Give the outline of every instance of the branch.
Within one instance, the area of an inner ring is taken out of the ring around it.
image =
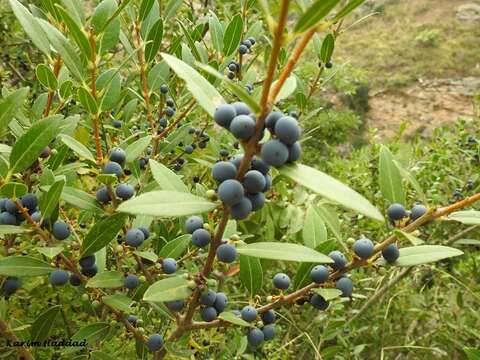
[[[90,58],[91,66],[91,85],[90,83],[92,97],[97,101],[97,90],[96,86],[97,72],[96,45],[95,35],[92,28],[89,35],[89,42],[91,50],[91,60]],[[94,143],[95,141],[97,164],[100,165],[103,160],[102,146],[101,148],[99,125],[99,115],[97,111],[93,119]]]

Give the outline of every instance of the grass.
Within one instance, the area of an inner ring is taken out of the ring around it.
[[[391,89],[397,87],[407,86],[421,78],[458,78],[470,76],[480,76],[480,70],[478,56],[478,40],[480,36],[480,26],[476,23],[463,23],[456,20],[456,8],[459,3],[443,0],[404,0],[386,3],[383,13],[373,16],[353,27],[339,38],[336,50],[337,57],[341,62],[350,61],[352,65],[364,71],[373,87],[386,87]],[[359,18],[369,13],[359,14]]]

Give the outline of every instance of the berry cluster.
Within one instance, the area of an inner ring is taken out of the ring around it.
[[[49,228],[51,231],[55,239],[60,240],[64,240],[68,238],[71,232],[68,224],[63,221],[56,221],[50,229],[50,220],[46,218],[42,219],[42,214],[38,207],[38,199],[36,195],[32,193],[28,193],[21,197],[19,203],[29,215],[34,222],[39,223],[44,228]],[[16,202],[11,199],[4,198],[0,200],[0,225],[19,225],[26,220],[22,212],[17,207]]]
[[[109,158],[109,162],[106,163],[103,169],[103,174],[112,174],[119,178],[123,175],[123,167],[125,163],[126,159],[126,154],[124,150],[120,148],[115,148],[110,151]],[[119,199],[126,200],[130,199],[134,194],[134,190],[133,186],[127,183],[121,183],[116,186],[115,190],[115,194]],[[107,204],[112,200],[109,192],[107,187],[103,186],[97,190],[96,194],[96,198],[99,203],[103,204]]]
[[[415,204],[411,210],[407,211],[404,206],[398,203],[393,203],[395,204],[390,205],[387,211],[387,215],[391,223],[394,225],[400,224],[406,222],[412,222],[416,220],[422,216],[427,212],[427,208],[420,204]]]
[[[259,323],[259,327],[254,327],[248,331],[247,338],[249,345],[255,348],[261,345],[264,341],[268,341],[273,339],[275,335],[275,326],[276,316],[274,311],[270,309],[262,314],[261,315],[261,323]],[[240,315],[243,320],[249,322],[255,322],[258,317],[258,311],[252,306],[248,305],[241,309]]]
[[[224,292],[220,292],[216,293],[214,290],[207,289],[202,292],[200,299],[200,302],[202,306],[200,313],[201,319],[207,322],[210,322],[216,319],[218,315],[224,311],[228,303],[228,299]]]

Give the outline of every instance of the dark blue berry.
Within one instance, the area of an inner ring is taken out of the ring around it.
[[[244,187],[247,192],[253,194],[261,192],[264,188],[266,184],[266,181],[264,175],[259,171],[255,170],[251,170],[246,173],[244,177],[243,182]]]
[[[393,263],[399,258],[400,254],[398,247],[394,244],[390,244],[382,251],[382,255],[385,260],[389,263]]]
[[[367,259],[373,255],[374,251],[374,245],[372,241],[368,239],[364,238],[356,241],[353,245],[353,249],[355,253],[359,258],[363,259]]]
[[[116,187],[115,192],[117,196],[123,200],[127,200],[131,198],[134,194],[134,187],[129,184],[127,184],[123,183],[125,184],[120,184]]]
[[[291,145],[295,143],[299,139],[300,135],[300,128],[297,121],[292,117],[288,116],[284,116],[276,121],[274,130],[276,135],[284,144]]]
[[[111,150],[110,149],[109,160],[117,163],[122,166],[124,165],[126,158],[126,154],[124,150],[120,148],[115,148]]]
[[[342,277],[336,281],[336,288],[341,291],[342,291],[342,295],[340,296],[347,297],[351,297],[353,292],[353,283],[350,279],[346,277]]]
[[[67,223],[66,223],[62,221],[58,221],[53,225],[52,232],[54,236],[57,240],[63,240],[69,237],[70,235],[70,228]]]
[[[318,294],[314,293],[316,294],[313,294],[310,300],[310,303],[316,308],[320,310],[325,310],[328,308],[329,304],[330,303],[323,298],[323,297]]]
[[[317,265],[311,270],[310,274],[310,278],[313,282],[318,283],[323,283],[327,281],[329,277],[329,271],[325,266],[321,265]]]
[[[225,161],[220,161],[215,164],[212,168],[212,176],[216,181],[220,183],[226,180],[231,179],[235,179],[235,178],[237,174],[237,169],[233,163]]]
[[[287,147],[284,143],[277,139],[271,139],[266,143],[262,146],[261,153],[261,157],[263,161],[272,166],[280,166],[286,163],[288,159],[289,155],[289,151]]]
[[[140,282],[139,278],[135,275],[130,274],[126,276],[124,280],[124,286],[128,289],[133,289],[137,287],[140,283]]]
[[[250,199],[247,197],[243,197],[239,202],[231,206],[230,210],[230,214],[233,219],[238,220],[242,220],[248,217],[248,216],[252,211],[253,208]]]
[[[261,330],[257,328],[254,328],[248,331],[250,332],[248,333],[247,338],[249,345],[255,348],[262,344],[264,340],[264,334]]]
[[[142,231],[138,229],[131,229],[129,230],[128,230],[125,237],[126,243],[128,245],[133,247],[137,247],[141,245],[142,244],[144,240],[144,236]]]
[[[343,269],[346,265],[347,264],[347,260],[343,254],[339,251],[331,251],[328,256],[335,262],[332,264],[331,265],[334,270],[339,270]]]
[[[211,240],[211,236],[209,232],[206,230],[202,228],[195,230],[192,235],[192,242],[195,246],[203,248],[209,244]]]
[[[201,310],[201,317],[204,321],[209,322],[210,322],[216,319],[218,315],[216,310],[214,307],[210,306],[208,307],[206,307]]]
[[[264,325],[272,324],[276,321],[276,317],[275,312],[271,309],[261,315],[261,318]]]
[[[221,201],[227,205],[234,205],[238,203],[243,199],[244,191],[242,184],[238,181],[233,179],[228,179],[221,183],[218,189],[218,194]]]
[[[54,286],[62,286],[66,284],[69,280],[69,274],[66,270],[57,269],[52,272],[49,277],[50,283]]]
[[[151,352],[155,352],[159,350],[163,347],[164,343],[163,337],[159,334],[154,334],[150,336],[147,341],[147,347]]]
[[[116,162],[111,161],[106,163],[103,169],[103,173],[108,174],[112,174],[118,177],[120,177],[123,173],[122,167]]]
[[[203,228],[203,219],[199,216],[192,216],[188,218],[185,223],[185,228],[188,233],[192,234],[194,231],[198,229]]]
[[[110,202],[111,200],[107,187],[103,186],[104,187],[99,188],[96,193],[96,198],[99,203],[104,204]]]
[[[162,262],[162,268],[164,273],[167,274],[172,274],[176,272],[177,268],[177,263],[175,259],[171,258],[164,258]]]
[[[216,295],[215,300],[213,305],[219,314],[224,311],[228,303],[228,299],[224,292],[217,292]]]
[[[248,322],[252,322],[256,320],[258,313],[256,309],[252,306],[246,305],[241,311],[241,315],[242,319]]]
[[[285,290],[290,286],[290,284],[291,280],[290,280],[289,276],[283,273],[278,273],[274,276],[273,281],[274,286],[278,289]]]
[[[203,291],[200,298],[200,302],[202,305],[209,306],[213,306],[215,302],[216,298],[216,292],[212,291],[214,290],[206,289],[208,290]]]
[[[235,261],[237,254],[236,247],[230,244],[223,244],[218,247],[216,251],[216,255],[219,261],[226,263],[230,263],[234,261]]]

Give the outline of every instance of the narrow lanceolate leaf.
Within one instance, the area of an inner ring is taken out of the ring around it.
[[[43,217],[48,219],[57,206],[59,202],[65,183],[65,178],[55,182],[49,189],[47,193],[42,198],[40,204],[40,209]]]
[[[238,247],[237,251],[242,255],[245,255],[260,258],[279,260],[304,262],[327,263],[334,262],[331,258],[325,255],[307,247],[301,245],[288,243],[268,242],[257,242]]]
[[[37,341],[41,342],[48,338],[49,334],[55,323],[55,320],[61,309],[61,306],[57,305],[50,308],[45,311],[39,315],[33,323],[30,329],[30,341]]]
[[[263,278],[263,273],[261,263],[259,259],[254,257],[242,255],[240,257],[240,279],[244,286],[246,287],[250,294],[252,296],[258,293],[262,286]]]
[[[22,277],[35,276],[39,276],[48,274],[54,270],[49,264],[35,258],[27,256],[9,256],[0,259],[0,275],[9,276],[17,276]]]
[[[152,138],[150,135],[148,135],[137,140],[131,144],[126,147],[125,151],[127,155],[126,158],[126,162],[129,163],[135,160],[143,153],[150,143]]]
[[[86,59],[91,59],[91,48],[86,34],[83,29],[81,29],[75,20],[60,6],[56,5],[58,12],[62,18],[63,21],[67,27],[73,39]]]
[[[43,64],[38,64],[35,71],[36,72],[36,76],[40,83],[48,89],[53,91],[57,89],[58,85],[58,83],[57,79],[51,69],[47,66]]]
[[[25,87],[17,90],[8,95],[4,98],[0,100],[0,131],[6,129],[9,124],[14,118],[18,111],[20,111],[29,91],[29,87]]]
[[[196,62],[196,67],[221,80],[226,87],[233,93],[249,106],[251,110],[255,113],[260,113],[261,109],[259,105],[251,95],[246,91],[244,87],[230,80],[222,74],[215,69],[208,65],[202,63]]]
[[[17,0],[9,0],[12,10],[27,34],[31,39],[34,45],[46,55],[49,56],[50,54],[50,45],[47,37],[45,33],[36,18]]]
[[[122,273],[118,271],[104,271],[99,273],[92,278],[87,281],[86,287],[99,288],[115,288],[122,287],[124,283],[124,277]]]
[[[300,33],[304,32],[315,26],[330,13],[331,10],[338,4],[340,0],[316,0],[304,13],[300,18],[297,23],[294,30],[295,32]]]
[[[156,262],[158,259],[159,258],[158,255],[151,251],[134,251],[134,254],[144,259],[148,260],[152,262]]]
[[[13,148],[10,157],[10,171],[14,173],[22,171],[31,166],[37,159],[42,150],[60,133],[63,120],[63,115],[53,115],[39,121],[32,125],[24,135],[18,139]]]
[[[161,302],[185,299],[191,294],[191,289],[193,285],[194,287],[194,282],[187,279],[183,277],[171,277],[156,282],[149,287],[144,294],[143,299],[144,301],[157,302]]]
[[[184,253],[191,241],[191,234],[184,234],[170,241],[163,246],[159,252],[159,256],[163,258],[178,258]]]
[[[65,186],[63,190],[61,195],[61,199],[74,206],[81,209],[93,211],[104,211],[99,205],[95,197],[79,189],[71,187]]]
[[[162,56],[165,61],[176,74],[185,81],[187,87],[193,97],[197,100],[199,105],[211,116],[213,117],[214,112],[217,107],[226,102],[216,88],[211,84],[194,69],[189,65],[175,57],[162,52]]]
[[[323,62],[326,63],[330,60],[334,50],[335,40],[334,36],[331,34],[327,34],[322,43],[322,46],[320,52],[320,57]]]
[[[102,298],[102,302],[108,306],[116,310],[118,310],[127,313],[132,310],[131,309],[131,305],[133,304],[132,298],[131,300],[128,296],[121,294],[114,294],[116,295],[104,296]]]
[[[316,205],[316,210],[318,214],[322,219],[330,232],[339,240],[343,239],[342,238],[340,230],[340,222],[337,214],[334,209],[329,206],[324,204]]]
[[[25,233],[32,231],[31,229],[13,225],[0,225],[0,235],[14,234],[18,234]]]
[[[396,203],[405,204],[405,195],[402,182],[402,178],[398,169],[393,160],[393,156],[388,148],[382,145],[380,150],[379,159],[379,185],[383,196],[392,203]]]
[[[185,192],[188,194],[189,190],[178,175],[164,165],[159,163],[151,158],[149,161],[150,169],[155,180],[157,182],[161,189],[166,190]]]
[[[418,182],[413,173],[409,171],[405,168],[403,166],[401,163],[394,159],[393,161],[395,165],[398,169],[403,179],[404,179],[411,184],[411,185],[415,190],[420,198],[419,200],[422,199],[424,204],[426,204],[427,200],[424,192],[421,186]]]
[[[348,4],[343,7],[335,16],[333,20],[333,22],[337,22],[338,21],[347,15],[351,12],[356,8],[362,4],[366,0],[349,0]]]
[[[39,18],[39,22],[47,36],[49,41],[53,47],[58,53],[61,57],[63,61],[72,75],[79,81],[83,81],[84,66],[75,48],[67,38],[56,28],[48,22]]]
[[[219,319],[231,323],[235,325],[246,327],[250,327],[254,326],[252,324],[245,321],[239,316],[229,311],[225,311],[221,313],[220,312]]]
[[[151,10],[154,4],[155,0],[142,0],[139,11],[138,15],[138,19],[141,21],[142,21],[147,17]]]
[[[423,244],[424,242],[423,240],[409,233],[404,232],[398,229],[396,229],[395,228],[394,233],[399,239],[401,238],[405,239],[411,243],[412,245],[417,246]]]
[[[72,336],[71,341],[81,341],[86,340],[87,345],[91,345],[106,338],[110,330],[110,325],[107,323],[96,323],[90,324],[85,326],[80,329]]]
[[[312,269],[315,265],[314,263],[301,263],[296,270],[295,275],[293,281],[293,285],[294,290],[296,290],[305,286],[312,282],[310,278],[310,273]]]
[[[291,76],[287,78],[287,79],[282,86],[275,99],[275,103],[276,103],[287,98],[294,93],[297,86],[297,81],[295,76],[291,74]],[[276,80],[272,85],[272,88],[274,88],[276,84]]]
[[[154,191],[146,193],[122,203],[118,208],[118,211],[138,215],[148,215],[156,217],[173,217],[197,214],[209,211],[215,208],[215,204],[197,196],[181,192],[169,191]]]
[[[400,256],[394,265],[402,267],[406,267],[411,266],[434,262],[444,259],[448,258],[462,255],[464,253],[462,251],[455,248],[445,246],[437,245],[421,245],[417,246],[402,248],[400,250]]]
[[[214,47],[217,52],[221,52],[222,51],[223,41],[224,34],[222,25],[218,19],[218,17],[212,12],[210,17],[209,20],[209,29],[211,36],[212,42]]]
[[[107,218],[98,222],[94,225],[86,236],[82,244],[82,256],[90,255],[101,249],[111,242],[117,235],[124,225],[127,217],[125,214],[115,214]]]
[[[60,137],[63,143],[67,146],[73,151],[81,158],[82,158],[95,162],[95,159],[89,149],[84,145],[74,138],[69,136],[63,133]]]
[[[315,249],[323,242],[327,241],[327,230],[325,224],[314,208],[311,205],[306,212],[304,226],[302,232],[303,240],[305,245],[310,248]]]
[[[148,62],[153,61],[160,48],[163,36],[163,22],[160,18],[151,28],[148,33],[147,38],[147,43],[145,47],[145,60]]]
[[[82,105],[89,113],[93,114],[97,113],[98,109],[98,107],[97,103],[95,99],[92,95],[89,90],[85,89],[84,87],[80,87],[79,89],[78,87],[77,95],[78,99]]]
[[[480,224],[480,211],[471,210],[467,210],[465,211],[460,211],[452,213],[447,217],[447,220],[450,220],[457,221],[464,224],[469,225],[476,225]]]
[[[381,221],[385,220],[377,208],[372,205],[369,201],[352,189],[330,176],[320,171],[302,164],[297,165],[292,165],[284,166],[280,169],[280,173],[288,177],[294,181],[320,195],[345,207],[353,210],[372,218]]]
[[[223,40],[223,52],[226,57],[234,53],[237,49],[241,39],[243,28],[243,21],[241,15],[235,15],[230,22],[227,27],[224,33]]]

